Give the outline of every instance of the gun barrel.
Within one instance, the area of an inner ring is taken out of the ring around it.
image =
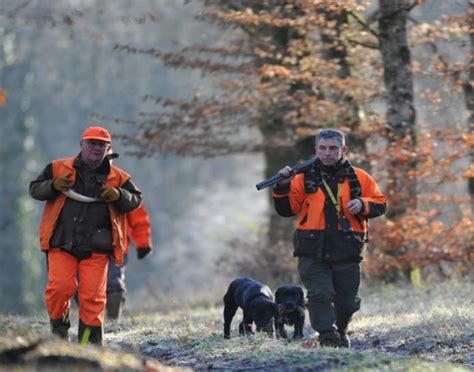
[[[279,174],[275,174],[275,175],[261,182],[256,185],[257,190],[261,190],[287,178]],[[311,158],[302,163],[295,166],[291,168],[290,176],[303,172],[304,172],[308,169],[314,164],[315,160],[315,158]]]
[[[257,190],[261,190],[267,187],[271,186],[276,183],[284,179],[285,177],[279,174],[277,174],[261,182],[256,185]]]

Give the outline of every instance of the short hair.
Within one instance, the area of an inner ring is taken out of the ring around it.
[[[321,139],[325,139],[336,138],[339,143],[340,147],[345,146],[345,138],[344,134],[340,130],[334,129],[323,129],[315,138],[315,145],[317,146],[319,142]]]

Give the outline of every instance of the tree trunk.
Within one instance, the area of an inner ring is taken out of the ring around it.
[[[314,155],[314,137],[310,136],[297,141],[293,147],[280,147],[276,148],[271,145],[264,145],[266,162],[266,177],[270,177],[279,171],[283,166],[288,165],[292,166],[302,160],[306,160]],[[291,256],[292,250],[292,237],[295,226],[294,218],[286,218],[279,216],[273,211],[270,215],[268,231],[268,240],[270,248],[280,252],[282,257]],[[276,27],[268,29],[268,34],[271,35],[273,42],[281,52],[282,56],[288,54],[288,49],[291,41],[298,39],[303,40],[309,35],[301,30],[298,32],[289,27]],[[278,120],[271,122],[264,119],[260,128],[265,142],[266,138],[284,138],[293,135],[293,129],[285,123]],[[290,86],[287,94],[291,96],[303,90],[306,94],[314,94],[311,86],[305,84],[297,83]],[[304,58],[302,53],[298,58]],[[306,55],[312,51],[305,51]],[[271,198],[271,189],[268,196]],[[265,112],[262,117],[266,117]],[[276,64],[280,63],[277,59]]]
[[[314,137],[309,137],[300,141],[293,147],[286,148],[266,146],[264,150],[266,163],[266,178],[270,177],[278,172],[283,166],[288,165],[292,166],[302,160],[306,160],[314,155]],[[268,240],[270,245],[279,244],[291,247],[291,240],[295,225],[294,218],[286,218],[279,216],[273,211],[270,215],[268,234]],[[268,195],[273,205],[270,187]],[[289,252],[293,252],[290,248]]]
[[[32,128],[28,125],[29,113],[21,107],[21,100],[28,96],[26,77],[29,65],[16,63],[15,66],[6,66],[1,69],[0,76],[7,86],[17,87],[16,91],[10,93],[6,106],[2,108],[3,114],[3,121],[0,131],[2,142],[1,150],[2,166],[0,170],[0,178],[2,179],[0,204],[2,208],[0,215],[0,232],[2,236],[2,257],[0,265],[0,313],[16,312],[27,313],[32,311],[40,302],[41,294],[39,250],[36,237],[37,229],[32,206],[34,202],[25,191],[28,187],[29,176],[27,171],[30,153],[27,148],[28,143],[32,143]]]
[[[382,56],[384,71],[384,81],[386,89],[387,110],[386,117],[387,137],[394,151],[390,154],[389,167],[389,177],[387,185],[387,194],[390,201],[389,217],[403,216],[408,209],[416,208],[416,179],[411,171],[416,168],[416,160],[411,156],[416,145],[415,128],[415,120],[416,114],[413,98],[413,81],[410,51],[408,43],[406,24],[409,4],[408,0],[379,0],[380,10],[379,28],[380,40],[380,49]]]
[[[341,40],[341,30],[348,23],[346,11],[337,13],[327,11],[323,14],[328,22],[335,22],[334,30],[327,28],[321,29],[321,40],[324,47],[324,51],[323,56],[331,63],[335,63],[339,65],[338,77],[342,79],[351,77],[351,71],[347,56],[347,50],[344,44]],[[351,128],[351,132],[346,137],[347,144],[350,151],[362,154],[367,153],[366,138],[357,133],[361,123],[359,114],[360,108],[349,93],[330,97],[332,101],[337,102],[342,101],[344,106],[343,113],[340,119],[340,124]],[[362,160],[354,164],[370,172],[370,163],[366,161]]]
[[[466,108],[469,113],[468,126],[468,132],[472,134],[474,129],[474,98],[473,87],[472,85],[474,81],[474,31],[472,27],[474,23],[474,3],[471,1],[469,4],[469,16],[468,18],[470,26],[470,49],[469,72],[468,77],[463,86],[464,88]],[[468,189],[471,199],[471,206],[474,207],[474,177],[468,177]],[[474,160],[474,152],[471,152],[471,164]]]

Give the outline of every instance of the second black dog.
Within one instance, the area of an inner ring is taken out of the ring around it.
[[[279,311],[278,330],[279,336],[283,338],[288,338],[285,329],[285,324],[292,326],[294,326],[294,338],[303,338],[303,328],[305,320],[305,311],[304,294],[302,288],[294,285],[285,285],[279,287],[275,293],[276,298],[275,302],[277,303]]]
[[[241,335],[246,334],[252,334],[252,324],[255,323],[257,332],[263,331],[273,335],[274,325],[276,330],[278,315],[278,308],[274,301],[274,297],[272,292],[269,287],[254,280],[249,278],[239,278],[232,281],[224,297],[224,338],[230,338],[230,328],[232,320],[238,308],[242,308],[243,312],[243,319],[239,326],[239,332]]]

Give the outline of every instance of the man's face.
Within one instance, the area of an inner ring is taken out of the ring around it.
[[[336,138],[330,138],[326,139],[322,138],[316,146],[315,151],[316,149],[316,155],[324,165],[332,165],[336,164],[339,159],[346,153],[347,149],[345,146],[341,146]]]
[[[92,139],[86,140],[81,140],[80,144],[81,146],[81,152],[82,160],[88,164],[92,164],[99,165],[103,160],[108,152],[110,147],[110,143],[104,141]]]

